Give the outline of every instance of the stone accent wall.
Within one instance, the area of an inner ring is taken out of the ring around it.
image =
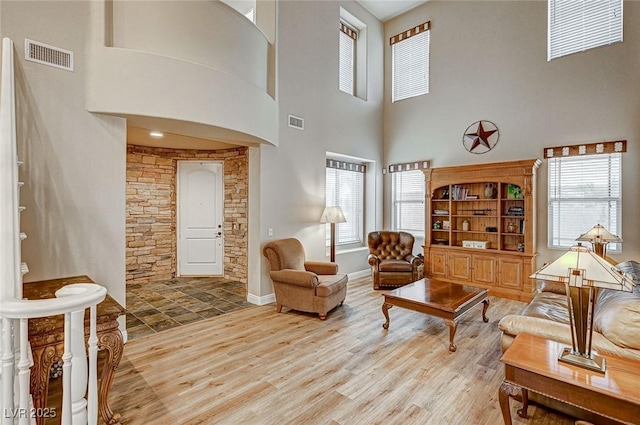
[[[217,151],[181,150],[130,145],[127,149],[126,266],[126,283],[139,283],[175,277],[177,269],[176,194],[177,160],[212,160],[223,161],[224,175],[224,278],[247,283],[248,149],[243,147]]]

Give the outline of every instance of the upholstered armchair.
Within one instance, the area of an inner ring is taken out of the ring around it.
[[[325,320],[328,312],[338,305],[343,303],[346,296],[348,277],[344,274],[338,274],[338,268],[337,263],[312,261],[305,261],[305,253],[301,243],[295,237],[269,242],[263,246],[263,254],[267,259],[270,265],[270,276],[273,283],[277,306],[276,311],[280,313],[283,306],[300,311],[318,313],[320,319]]]
[[[369,251],[368,262],[372,269],[373,286],[375,290],[384,287],[398,287],[413,282],[422,278],[423,268],[423,260],[422,256],[415,256],[412,254],[414,242],[414,236],[406,232],[382,231],[375,231],[368,234],[368,243]]]

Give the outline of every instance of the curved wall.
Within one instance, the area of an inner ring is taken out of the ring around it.
[[[253,84],[262,90],[266,90],[267,72],[267,57],[268,43],[261,31],[247,19],[228,6],[218,1],[156,1],[152,2],[136,1],[114,1],[113,5],[112,20],[112,47],[141,51],[190,61],[231,73],[241,79]]]
[[[94,22],[93,48],[88,49],[87,109],[92,112],[128,117],[140,116],[162,118],[206,125],[211,127],[209,134],[198,133],[196,137],[206,137],[227,142],[248,142],[277,144],[278,122],[277,103],[267,93],[266,86],[268,71],[268,42],[262,33],[249,21],[225,5],[217,2],[113,2],[113,25],[109,22],[103,6],[94,5],[92,18]],[[112,30],[113,47],[105,46],[104,34]]]

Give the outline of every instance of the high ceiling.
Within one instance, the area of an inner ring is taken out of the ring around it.
[[[225,138],[212,136],[203,130],[193,134],[184,131],[183,123],[172,122],[170,126],[167,120],[157,120],[141,117],[128,117],[128,143],[140,145],[162,147],[179,147],[189,149],[223,149],[239,145],[251,145],[257,143],[249,137],[247,141],[228,131]],[[355,0],[383,22],[401,14],[429,0]],[[226,3],[243,14],[256,5],[254,0],[222,0]],[[159,139],[154,138],[149,135],[149,130],[164,130],[165,136]],[[225,142],[217,141],[213,139],[224,140]]]
[[[356,0],[381,21],[385,21],[394,17],[427,1],[428,0]],[[245,16],[251,9],[255,7],[255,0],[221,0]]]
[[[426,2],[428,0],[357,0],[357,1],[379,19],[383,22]]]

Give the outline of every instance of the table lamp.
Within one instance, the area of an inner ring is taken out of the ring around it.
[[[336,223],[342,223],[347,221],[340,207],[338,206],[330,206],[325,208],[321,216],[320,223],[331,223],[330,255],[330,261],[335,263],[335,229]]]
[[[603,258],[606,258],[606,245],[609,243],[622,243],[623,241],[620,237],[611,233],[601,225],[597,224],[587,232],[579,236],[575,241],[584,241],[591,242],[594,250],[596,254]]]
[[[557,360],[599,372],[604,373],[606,367],[605,359],[592,352],[592,335],[597,295],[600,288],[631,292],[634,284],[629,276],[610,264],[591,250],[579,243],[553,262],[544,266],[532,274],[529,278],[560,282],[565,284],[572,341],[572,348],[564,348]]]

